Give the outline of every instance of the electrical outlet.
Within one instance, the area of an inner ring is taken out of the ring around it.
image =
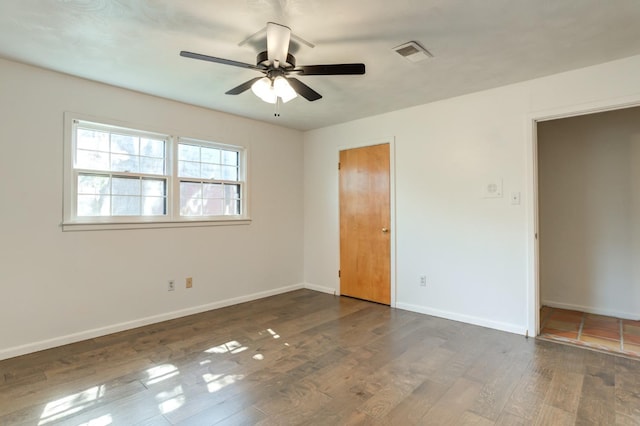
[[[427,277],[425,275],[421,275],[420,278],[420,286],[422,287],[426,287],[427,283]]]
[[[175,284],[174,280],[169,280],[168,283],[168,291],[174,291],[175,289]]]
[[[192,277],[187,277],[186,280],[186,288],[192,288],[193,286],[193,282]]]

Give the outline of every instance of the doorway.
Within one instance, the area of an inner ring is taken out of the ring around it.
[[[340,267],[340,294],[388,305],[391,305],[391,251],[392,235],[395,230],[391,229],[391,202],[390,143],[380,144],[348,149],[340,151],[339,170]]]
[[[640,319],[640,306],[637,302],[637,285],[640,277],[640,220],[640,107],[627,108],[537,122],[537,163],[539,291],[542,308],[540,321],[541,335],[555,339],[562,337],[582,345],[608,350],[616,347],[618,351],[637,350],[633,342],[637,338],[626,333],[627,328],[636,326],[634,322],[628,323],[624,321]]]

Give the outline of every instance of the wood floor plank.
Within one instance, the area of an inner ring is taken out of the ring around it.
[[[458,378],[447,391],[431,408],[422,418],[422,422],[426,423],[442,425],[454,425],[459,423],[462,417],[473,404],[473,403],[478,396],[481,390],[481,384],[464,378]]]
[[[417,425],[422,423],[425,415],[433,406],[446,392],[448,387],[442,384],[427,379],[420,384],[413,392],[406,397],[388,413],[385,419],[391,424],[406,425]]]
[[[589,367],[584,377],[581,395],[577,412],[576,424],[614,424],[616,417],[615,394],[615,375],[613,371],[597,367]]]
[[[570,413],[561,409],[544,403],[540,411],[540,415],[535,419],[535,426],[570,426],[575,424],[575,414]]]
[[[331,425],[466,425],[599,424],[640,425],[640,361],[604,354],[391,308],[354,299],[337,297],[308,290],[300,290],[126,331],[7,360],[0,361],[0,425],[114,424],[139,425],[285,425],[296,424]]]
[[[489,420],[476,414],[469,411],[466,411],[460,418],[457,423],[462,426],[493,426],[495,422]]]
[[[516,387],[505,405],[504,409],[508,412],[531,422],[539,415],[551,382],[553,372],[547,368],[544,363],[538,364],[534,362],[530,367],[518,381]]]
[[[566,412],[576,414],[580,399],[581,391],[584,378],[583,374],[574,373],[563,370],[555,371],[548,391],[544,402],[549,405],[560,409]]]
[[[493,366],[482,374],[482,379],[483,386],[478,397],[474,402],[471,411],[485,418],[495,421],[497,421],[527,367],[525,363],[511,357],[495,356],[500,367]],[[476,380],[480,380],[478,374],[473,374],[476,376]],[[469,377],[466,373],[464,377]]]
[[[505,411],[503,411],[500,415],[498,419],[495,424],[497,426],[530,426],[531,422],[521,417]]]
[[[265,414],[255,408],[250,406],[239,411],[234,414],[215,423],[215,426],[251,426],[257,424],[262,420],[266,418]],[[192,422],[184,422],[185,426],[192,426]],[[209,425],[211,425],[211,419],[207,419]]]

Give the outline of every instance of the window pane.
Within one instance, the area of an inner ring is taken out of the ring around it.
[[[166,215],[166,210],[165,206],[166,204],[166,199],[163,197],[143,197],[142,200],[143,211],[142,212],[143,215]]]
[[[142,179],[142,194],[149,196],[162,196],[162,197],[166,196],[166,189],[165,180],[153,179]]]
[[[109,134],[105,132],[94,130],[83,129],[79,128],[76,134],[76,139],[77,149],[92,150],[107,152],[109,151]]]
[[[225,199],[224,202],[224,214],[227,215],[235,215],[240,214],[240,204],[239,200],[231,200]]]
[[[204,204],[203,215],[208,216],[219,216],[224,214],[223,203],[223,199],[208,199],[204,200]]]
[[[224,198],[229,199],[236,199],[240,198],[240,185],[225,185],[224,190]]]
[[[78,186],[78,194],[109,194],[109,176],[89,175],[79,175],[77,184]]]
[[[179,161],[179,169],[178,173],[180,177],[189,177],[200,178],[200,163],[194,162]]]
[[[178,150],[179,160],[200,162],[200,147],[192,145],[179,144]]]
[[[204,184],[203,187],[203,198],[216,198],[221,199],[224,197],[223,188],[222,184]]]
[[[140,155],[159,158],[164,159],[165,155],[165,142],[162,140],[157,140],[141,138],[140,143]]]
[[[187,199],[196,198],[202,198],[202,183],[182,182],[180,184],[180,192],[182,197]]]
[[[112,194],[121,195],[140,195],[140,178],[124,178],[114,177],[112,180]]]
[[[140,215],[140,197],[130,196],[112,196],[112,213],[114,216],[129,215]]]
[[[200,216],[202,213],[202,184],[198,183],[184,182],[180,182],[180,212],[182,216]]]
[[[222,180],[237,181],[238,179],[238,171],[237,167],[229,166],[222,166]]]
[[[238,164],[238,152],[233,151],[229,151],[223,150],[222,153],[223,164],[228,165],[232,165],[237,166]]]
[[[202,200],[199,198],[195,199],[182,198],[181,196],[180,203],[180,212],[181,216],[202,216]]]
[[[202,147],[201,150],[202,159],[201,160],[202,162],[220,164],[220,151],[221,150],[212,148]]]
[[[76,168],[84,169],[97,170],[109,170],[110,167],[109,162],[109,154],[104,152],[92,151],[81,150],[77,150],[76,157]]]
[[[114,153],[119,153],[133,155],[139,155],[139,138],[134,136],[111,134],[111,151]]]
[[[200,176],[204,179],[221,179],[221,176],[220,165],[209,164],[207,163],[203,163],[202,166],[202,175]]]
[[[110,213],[110,195],[78,195],[77,204],[77,216],[81,217],[86,216],[108,216]]]
[[[165,165],[164,159],[151,158],[145,157],[140,157],[140,173],[154,174],[163,175],[164,173],[164,163]]]
[[[111,171],[118,171],[129,172],[134,173],[139,172],[139,167],[138,162],[139,158],[138,156],[134,156],[118,154],[111,154]]]

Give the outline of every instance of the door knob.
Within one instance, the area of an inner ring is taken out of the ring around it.
[[[382,232],[384,233],[388,233],[389,229],[388,231],[388,228],[382,228]]]

